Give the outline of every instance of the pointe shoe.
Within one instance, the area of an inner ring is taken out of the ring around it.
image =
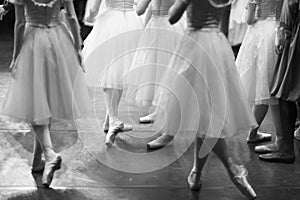
[[[247,143],[256,143],[270,141],[272,140],[272,135],[268,133],[257,132],[257,134],[255,138],[252,138],[248,137],[247,139]]]
[[[60,155],[57,155],[54,159],[50,161],[46,161],[45,164],[45,168],[42,177],[42,184],[47,188],[49,187],[52,181],[54,174],[55,171],[61,168],[61,164],[62,160]]]
[[[31,171],[33,173],[40,173],[44,171],[45,163],[45,161],[40,158],[42,157],[34,157],[33,159]]]
[[[255,146],[254,150],[256,154],[257,153],[264,154],[276,152],[279,150],[277,146],[274,144],[265,144],[267,145],[263,145]]]
[[[170,135],[166,134],[168,133],[163,133],[163,134],[154,140],[148,143],[147,146],[148,149],[158,149],[163,147],[169,144],[174,138],[174,136]]]
[[[201,172],[198,172],[192,169],[188,177],[187,178],[187,182],[190,189],[190,190],[199,191],[201,187],[202,183],[200,177],[201,179]]]
[[[271,162],[282,163],[291,164],[295,162],[295,156],[293,155],[288,154],[279,152],[276,152],[272,153],[259,155],[259,159],[263,160],[264,161]]]
[[[122,132],[123,129],[124,131],[124,123],[120,121],[116,121],[110,124],[109,130],[107,134],[105,140],[105,145],[106,143],[107,147],[111,147],[113,144],[115,140],[116,135],[120,132]]]
[[[248,172],[243,165],[237,166],[239,165],[235,165],[235,167],[237,167],[239,172],[235,174],[232,175],[231,178],[232,181],[244,196],[248,198],[250,200],[252,200],[256,198],[256,194],[254,190],[250,184],[249,184],[247,179],[248,173]]]
[[[149,115],[142,117],[139,118],[139,123],[144,124],[149,124],[154,123],[154,119]]]

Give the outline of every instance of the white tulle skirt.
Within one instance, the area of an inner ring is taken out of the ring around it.
[[[264,21],[259,21],[255,24],[249,27],[246,34],[243,42],[238,54],[236,61],[237,68],[244,87],[244,89],[250,103],[253,104],[276,104],[277,100],[271,97],[270,92],[270,86],[274,73],[275,68],[275,64],[277,57],[274,47],[275,41],[275,29],[279,23],[273,20],[262,20]]]
[[[248,0],[239,0],[237,1],[233,1],[235,2],[231,5],[231,9],[229,21],[229,30],[228,39],[231,45],[234,46],[241,44],[242,42],[248,27],[247,23],[246,22],[246,16],[247,12],[246,7],[248,3]]]
[[[74,119],[86,116],[89,111],[89,96],[88,91],[81,68],[79,63],[78,54],[74,47],[73,41],[71,36],[65,25],[60,25],[50,28],[40,28],[26,25],[22,47],[15,63],[16,71],[14,75],[15,79],[12,78],[6,95],[1,114],[10,117],[15,121],[41,125],[50,124],[52,120],[69,119]]]
[[[139,43],[137,52],[136,52],[130,72],[129,77],[131,86],[127,93],[130,99],[143,106],[147,106],[151,105],[154,98],[157,85],[160,81],[165,72],[171,57],[178,43],[183,35],[183,32],[186,26],[185,20],[181,20],[177,23],[175,25],[171,25],[168,20],[168,16],[152,16],[151,20],[148,22],[146,27],[143,32]]]
[[[255,120],[243,91],[243,87],[240,81],[234,61],[234,57],[229,43],[224,35],[217,29],[204,29],[200,30],[187,30],[185,35],[181,40],[169,64],[171,70],[162,78],[161,86],[158,90],[157,98],[154,103],[164,111],[164,115],[160,115],[156,120],[156,125],[159,127],[163,126],[165,131],[171,133],[182,132],[190,132],[197,133],[199,138],[205,136],[212,138],[227,138],[243,131],[247,132],[250,127],[256,126]],[[165,120],[161,118],[167,119],[165,124],[159,124]]]
[[[141,31],[143,27],[142,21],[133,10],[131,11],[120,11],[107,8],[101,14],[97,16],[93,29],[84,42],[83,54],[85,67],[87,71],[86,76],[89,85],[95,87],[122,89],[126,83],[124,81],[124,76],[126,76],[131,66],[135,51],[138,45]]]

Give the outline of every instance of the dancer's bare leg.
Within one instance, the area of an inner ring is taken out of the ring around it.
[[[262,104],[258,105],[254,105],[253,108],[253,112],[257,122],[258,125],[259,126],[251,130],[248,136],[247,141],[251,143],[256,142],[270,141],[271,139],[271,134],[261,133],[258,132],[258,130],[260,127],[262,123],[265,118],[268,111],[269,106],[267,105]]]
[[[234,155],[229,152],[229,149],[225,140],[226,139],[218,139],[217,143],[216,144],[213,149],[213,151],[219,158],[224,165],[232,181],[241,192],[241,193],[249,199],[253,199],[256,198],[256,193],[248,182],[247,179],[248,172],[247,171],[244,167],[237,162],[239,162],[234,156]]]
[[[33,125],[33,128],[35,132],[37,140],[40,145],[40,146],[43,151],[46,160],[45,167],[44,172],[43,170],[42,182],[45,187],[49,187],[52,181],[54,173],[56,170],[60,169],[61,163],[61,159],[60,155],[54,152],[52,143],[49,129],[49,125]]]

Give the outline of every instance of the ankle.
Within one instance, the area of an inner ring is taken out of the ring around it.
[[[57,154],[55,152],[52,147],[46,147],[44,151],[45,159],[48,161],[52,160]]]

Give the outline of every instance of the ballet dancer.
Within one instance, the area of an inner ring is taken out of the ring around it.
[[[121,36],[131,31],[138,30],[143,28],[143,22],[137,15],[133,8],[134,4],[134,0],[105,0],[106,9],[98,15],[99,10],[102,0],[95,0],[93,5],[90,8],[85,19],[86,22],[94,24],[93,29],[84,42],[83,55],[85,65],[87,69],[87,78],[90,86],[97,87],[98,85],[90,82],[97,76],[103,75],[100,81],[100,87],[103,89],[106,107],[106,114],[103,129],[106,134],[105,144],[109,147],[113,145],[116,136],[119,132],[132,131],[132,125],[124,124],[118,117],[118,108],[122,95],[125,83],[122,78],[128,73],[132,63],[133,57],[132,55],[126,55],[122,62],[117,62],[110,66],[108,70],[105,71],[107,66],[100,63],[109,63],[119,55],[119,51],[129,49],[136,48],[138,38],[134,37],[130,38],[124,38],[124,40],[116,39],[110,43],[112,45],[104,49],[100,47],[114,37]],[[99,61],[99,56],[101,56],[105,50],[106,57]],[[99,71],[105,72],[102,74]]]
[[[247,142],[250,143],[255,143],[269,141],[272,139],[271,134],[257,131],[264,120],[270,106],[278,106],[278,100],[270,95],[270,85],[274,74],[277,55],[274,49],[275,37],[275,30],[279,22],[280,13],[282,6],[283,0],[249,0],[247,10],[248,8],[247,22],[249,26],[238,54],[236,61],[237,68],[248,98],[251,105],[253,105],[253,112],[259,126],[251,130],[248,135]]]
[[[253,189],[247,180],[247,171],[244,166],[239,164],[235,157],[229,150],[225,139],[245,131],[252,126],[257,126],[256,122],[243,90],[234,61],[234,56],[229,43],[224,34],[220,31],[219,26],[223,13],[224,8],[229,5],[233,1],[197,0],[177,0],[175,4],[169,10],[171,23],[176,23],[180,18],[185,10],[187,10],[188,22],[188,27],[175,52],[169,64],[178,74],[166,74],[162,79],[163,86],[170,89],[173,95],[165,95],[169,98],[165,108],[165,113],[167,121],[164,128],[165,132],[179,131],[184,134],[197,134],[194,147],[194,165],[187,179],[188,184],[191,190],[199,190],[201,186],[201,172],[204,165],[210,152],[208,148],[205,154],[201,154],[202,150],[212,144],[211,141],[216,142],[211,147],[213,151],[220,159],[224,165],[232,181],[242,193],[249,199],[254,199],[256,195]],[[160,116],[155,120],[160,121]],[[161,98],[162,102],[167,99]]]
[[[266,154],[259,155],[259,157],[262,161],[285,163],[292,163],[295,161],[294,142],[294,133],[297,114],[296,102],[299,102],[300,96],[300,78],[299,80],[300,72],[299,67],[300,59],[299,61],[300,45],[299,41],[300,33],[300,5],[299,0],[285,0],[283,6],[280,19],[280,23],[278,29],[278,41],[276,47],[276,51],[280,54],[275,68],[275,72],[271,86],[271,95],[279,99],[279,105],[272,114],[275,128],[279,136],[276,143],[268,145],[272,147],[274,146],[277,148],[268,148],[272,151]]]
[[[52,181],[55,171],[60,169],[62,160],[61,156],[53,150],[49,128],[53,120],[68,119],[73,119],[78,118],[88,113],[88,91],[85,83],[81,66],[81,59],[80,55],[81,43],[78,24],[72,0],[50,0],[46,1],[34,0],[11,0],[15,7],[15,16],[14,49],[10,69],[13,78],[9,86],[2,109],[2,114],[10,117],[13,121],[20,122],[25,122],[31,124],[35,133],[34,150],[34,155],[32,165],[32,173],[42,173],[42,183],[45,187],[49,187]],[[67,12],[71,27],[70,32],[60,20],[60,6],[64,6]],[[41,158],[43,153],[45,160]]]

